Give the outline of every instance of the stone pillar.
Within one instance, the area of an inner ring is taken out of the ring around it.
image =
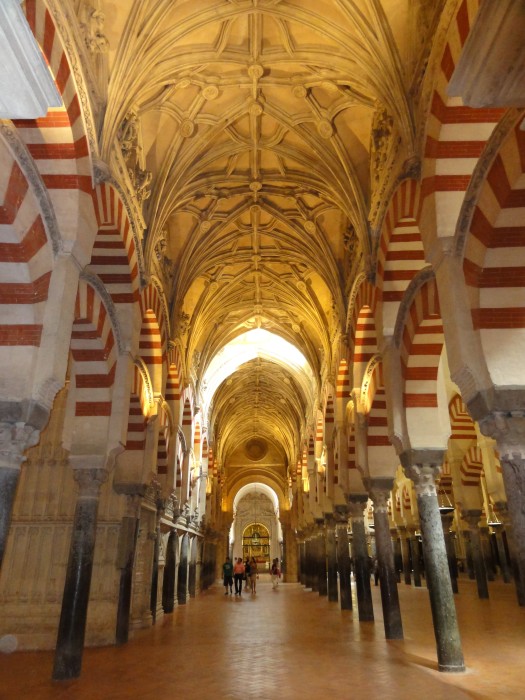
[[[411,577],[411,564],[410,549],[407,530],[404,526],[403,528],[399,528],[399,534],[401,549],[403,572],[404,583],[410,586],[412,582]]]
[[[454,511],[450,512],[443,512],[440,508],[440,514],[444,536],[452,588],[454,593],[458,593],[458,572],[455,549],[452,534],[450,530],[454,515]]]
[[[367,496],[350,496],[349,501],[349,508],[352,530],[352,556],[354,564],[359,620],[362,621],[374,621],[374,616],[370,582],[370,570],[365,531],[363,512],[367,502]]]
[[[374,506],[374,526],[383,614],[386,639],[403,639],[403,631],[397,586],[397,579],[390,531],[388,511],[388,501],[393,484],[393,478],[376,478],[364,480],[365,485],[369,490]]]
[[[496,573],[496,569],[491,538],[491,534],[488,526],[484,527],[480,527],[480,535],[481,547],[486,569],[487,578],[488,582],[495,581]]]
[[[40,432],[24,423],[0,422],[0,568],[2,563],[9,531],[13,506],[22,463],[24,459],[23,453],[28,448],[35,445],[39,441]]]
[[[291,511],[281,511],[281,524],[283,531],[284,565],[283,570],[283,582],[298,582],[298,569],[296,537],[295,531],[292,526],[291,515]]]
[[[513,412],[496,412],[479,421],[480,428],[483,434],[493,437],[497,442],[504,484],[507,497],[507,505],[512,528],[513,550],[516,566],[515,584],[519,606],[525,606],[525,416],[523,410]]]
[[[348,525],[345,519],[337,524],[337,561],[339,576],[339,597],[341,610],[352,610],[351,567],[349,547],[348,529]]]
[[[333,514],[325,514],[327,567],[327,588],[328,600],[331,602],[338,602],[338,597],[337,562],[336,535],[336,523]]]
[[[416,587],[422,587],[421,571],[420,548],[420,544],[419,537],[414,533],[409,539],[409,543],[411,555],[413,569],[414,585]]]
[[[306,586],[306,543],[303,539],[298,543],[299,559],[300,583],[304,586]]]
[[[328,592],[327,571],[327,561],[326,538],[324,530],[324,520],[318,520],[317,522],[319,529],[317,537],[318,558],[317,563],[317,581],[318,591],[320,596],[327,596]]]
[[[168,538],[166,546],[165,562],[162,593],[162,601],[164,613],[167,614],[172,613],[175,607],[176,569],[177,563],[177,536],[175,531],[172,531]],[[211,561],[209,565],[211,569]],[[208,576],[210,572],[208,569]],[[207,585],[209,585],[209,580]]]
[[[441,468],[443,452],[428,450],[420,454],[410,451],[401,455],[401,461],[407,475],[415,484],[425,560],[426,579],[429,592],[437,651],[439,671],[460,672],[465,670],[464,662],[451,582],[448,568],[447,555],[442,525],[439,510],[435,480]]]
[[[470,509],[462,512],[462,517],[468,525],[470,537],[470,551],[474,573],[477,585],[478,597],[481,599],[488,599],[489,595],[486,570],[481,543],[480,531],[478,525],[481,515],[481,509]]]
[[[163,511],[163,509],[159,503],[157,505],[157,513],[155,529],[155,534],[153,554],[153,559],[151,585],[150,607],[152,618],[152,624],[156,623],[159,611],[162,615],[162,609],[159,598],[159,566],[160,552],[161,536],[160,523]]]
[[[392,542],[394,561],[394,567],[396,578],[396,582],[400,584],[401,578],[400,574],[403,569],[403,563],[400,540],[396,529],[391,531],[392,537]]]
[[[115,636],[117,646],[127,643],[129,635],[129,630],[132,586],[132,579],[139,525],[140,501],[140,495],[129,495],[127,499],[127,514],[123,517],[119,537],[117,567],[121,571],[120,575],[116,630]]]
[[[304,548],[304,585],[306,589],[311,588],[311,558],[312,554],[311,549],[311,539],[309,533],[305,533]]]
[[[503,529],[505,517],[507,513],[506,503],[500,503],[495,504],[495,511],[500,519],[500,525],[493,526],[494,530],[499,564],[501,575],[504,583],[510,583],[512,579],[510,568],[510,563],[508,559],[504,541],[503,538]]]
[[[79,491],[77,499],[62,604],[54,663],[53,680],[66,680],[80,676],[93,562],[97,522],[97,514],[101,484],[107,479],[107,470],[100,468],[74,468],[74,477],[79,485]]]

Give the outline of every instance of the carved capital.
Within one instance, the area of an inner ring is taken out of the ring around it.
[[[417,497],[437,495],[436,480],[441,472],[442,464],[411,464],[404,467],[405,474],[414,482]]]
[[[480,430],[485,435],[494,438],[497,442],[500,459],[507,461],[514,459],[525,459],[525,411],[513,411],[511,412],[494,412],[479,421]]]
[[[21,422],[12,423],[10,422],[0,422],[0,467],[11,469],[19,469],[21,464],[26,459],[23,455],[25,450],[37,444],[40,436],[40,431],[25,423]]]
[[[108,479],[108,473],[106,469],[94,468],[74,468],[74,479],[79,485],[79,492],[78,497],[96,499],[99,497],[101,485]]]
[[[393,485],[393,478],[368,478],[363,480],[364,485],[369,491],[370,497],[374,505],[374,511],[377,513],[388,513],[388,503]]]
[[[364,519],[364,510],[368,501],[368,494],[355,494],[348,497],[348,511],[351,519]]]

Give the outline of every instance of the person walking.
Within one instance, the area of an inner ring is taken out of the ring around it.
[[[254,594],[256,593],[256,581],[258,578],[258,567],[256,559],[253,556],[250,565],[250,577],[251,593]]]
[[[232,595],[233,583],[233,565],[229,557],[225,557],[227,558],[223,564],[223,584],[225,588],[225,595],[228,595],[228,587],[229,589],[229,594]]]
[[[242,595],[243,577],[245,572],[245,568],[241,557],[238,557],[233,567],[233,571],[235,586],[235,595]]]
[[[276,558],[272,561],[271,574],[272,588],[277,589],[279,583],[279,579],[281,576],[281,572],[279,566],[278,558]]]
[[[251,568],[250,559],[247,557],[246,561],[244,562],[245,570],[244,578],[245,580],[245,584],[244,588],[246,592],[249,589],[250,585],[250,574]]]

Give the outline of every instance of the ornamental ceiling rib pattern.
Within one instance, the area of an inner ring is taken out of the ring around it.
[[[133,2],[128,14],[114,2],[115,17],[108,28],[110,71],[109,97],[104,130],[105,158],[110,160],[112,145],[127,121],[135,118],[139,128],[139,165],[151,174],[151,195],[144,208],[148,227],[145,257],[162,259],[172,307],[175,330],[183,338],[187,364],[193,367],[198,381],[213,358],[225,344],[251,328],[263,328],[281,336],[302,351],[315,376],[335,370],[330,365],[334,347],[345,326],[345,301],[362,258],[369,259],[374,247],[369,224],[370,210],[376,186],[373,171],[380,163],[382,131],[376,124],[388,114],[389,135],[401,142],[408,158],[415,138],[403,65],[412,62],[413,42],[406,34],[411,25],[407,18],[411,3],[370,0],[201,0],[185,1]],[[275,365],[266,360],[247,363],[236,374],[232,384],[220,388],[215,399],[213,428],[229,451],[237,440],[259,435],[282,448],[290,461],[297,455],[301,422],[313,407],[292,377],[285,383]],[[432,3],[418,2],[414,12],[421,14]]]

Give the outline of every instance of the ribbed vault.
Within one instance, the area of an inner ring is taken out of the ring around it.
[[[236,449],[254,435],[275,446],[283,467],[297,461],[305,434],[321,402],[319,377],[336,376],[336,346],[344,328],[345,304],[356,271],[373,253],[376,244],[370,226],[371,203],[382,195],[375,173],[395,157],[409,158],[413,152],[414,128],[403,71],[412,43],[407,36],[409,3],[368,0],[235,0],[159,1],[153,6],[135,2],[126,21],[110,29],[122,37],[113,56],[102,152],[107,160],[122,158],[112,147],[117,135],[122,143],[131,132],[138,144],[135,166],[152,191],[144,208],[149,223],[145,257],[159,270],[172,305],[172,325],[186,368],[196,385],[205,390],[204,375],[224,346],[251,329],[264,329],[296,346],[305,357],[311,371],[309,387],[290,370],[261,355],[244,363],[217,391],[209,414],[217,458],[223,467]]]

